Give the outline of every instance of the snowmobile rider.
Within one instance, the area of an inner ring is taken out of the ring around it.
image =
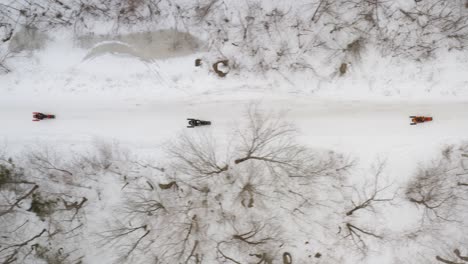
[[[201,122],[198,120],[189,120],[189,125],[193,126],[197,126],[200,125]]]
[[[33,116],[35,119],[42,120],[48,117],[47,116],[47,115],[40,113],[35,113]]]
[[[412,119],[412,122],[416,123],[420,123],[425,122],[425,118],[423,117],[416,117]]]

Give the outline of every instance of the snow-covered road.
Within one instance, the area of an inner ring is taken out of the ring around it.
[[[243,120],[243,115],[249,100],[232,100],[222,99],[199,101],[192,100],[139,101],[107,101],[97,99],[85,102],[56,100],[23,102],[1,100],[0,109],[0,117],[2,121],[0,137],[8,146],[23,146],[39,141],[48,141],[67,144],[79,144],[86,143],[97,138],[112,139],[138,146],[154,146],[172,137],[186,128],[186,118],[190,117],[211,120],[213,125],[207,128],[196,128],[209,130],[217,137],[223,137]],[[302,140],[307,141],[310,145],[352,152],[356,152],[361,155],[367,153],[384,153],[411,148],[429,149],[438,144],[465,139],[468,134],[468,102],[454,102],[438,103],[334,101],[305,98],[301,99],[295,98],[263,98],[261,102],[262,108],[274,110],[287,110],[287,118],[299,128]],[[419,115],[432,115],[435,121],[410,127],[408,115]],[[31,122],[31,115],[33,111],[49,112],[57,115],[57,119],[38,122]]]

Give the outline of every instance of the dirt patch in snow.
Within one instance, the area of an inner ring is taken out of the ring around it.
[[[80,47],[91,49],[85,58],[91,58],[109,53],[118,54],[124,54],[138,57],[144,60],[161,59],[184,56],[203,50],[204,45],[201,40],[188,33],[171,30],[162,30],[160,31],[133,33],[121,35],[89,35],[78,38]]]

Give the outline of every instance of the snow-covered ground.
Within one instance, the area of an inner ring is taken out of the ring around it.
[[[26,42],[38,42],[31,50],[25,49],[8,59],[9,73],[0,75],[0,153],[20,159],[26,154],[51,148],[61,157],[55,160],[66,160],[78,153],[83,154],[99,142],[116,142],[139,157],[151,159],[162,157],[168,141],[178,140],[181,134],[208,133],[218,140],[231,144],[233,132],[246,123],[246,109],[255,104],[265,113],[282,111],[285,119],[297,128],[299,143],[316,150],[332,151],[356,161],[347,183],[356,191],[367,184],[368,170],[379,161],[385,161],[384,176],[398,197],[398,205],[390,205],[374,218],[368,215],[355,221],[374,227],[391,230],[388,244],[370,243],[371,250],[361,255],[355,253],[363,248],[352,249],[352,257],[346,258],[346,247],[360,244],[355,240],[334,256],[334,249],[346,236],[329,245],[327,240],[310,242],[324,254],[323,262],[317,259],[310,263],[409,263],[413,247],[423,261],[430,260],[455,246],[465,247],[454,242],[445,248],[431,247],[431,233],[421,226],[423,238],[404,240],[411,227],[418,226],[418,210],[406,201],[402,190],[422,166],[437,157],[443,148],[460,145],[468,138],[468,53],[464,50],[437,50],[432,58],[416,60],[402,56],[384,56],[375,43],[351,56],[342,50],[352,38],[338,37],[337,47],[328,47],[316,57],[304,54],[303,62],[298,50],[289,55],[278,55],[278,67],[261,70],[257,68],[262,53],[248,54],[238,38],[217,47],[220,34],[232,38],[237,29],[228,25],[217,35],[208,27],[192,28],[184,25],[188,32],[168,28],[167,24],[180,23],[169,19],[157,27],[117,34],[105,26],[93,25],[103,35],[79,34],[67,27],[26,38]],[[108,225],[109,217],[123,196],[116,188],[124,189],[136,172],[129,169],[123,180],[108,176],[90,181],[94,186],[83,192],[92,202],[84,219],[89,223],[81,234],[88,243],[94,243],[96,234]],[[115,263],[115,259],[106,259],[123,246],[117,243],[109,252],[89,246],[80,247],[85,263]],[[252,46],[272,42],[273,47],[280,33],[290,33],[291,27],[281,26],[282,21],[274,30],[252,38]],[[313,255],[317,251],[300,249],[308,234],[295,239],[288,237],[287,249],[301,256]],[[227,76],[223,78],[216,75],[211,65],[224,57],[224,53],[230,60]],[[212,121],[212,126],[188,129],[186,118],[195,118]],[[410,126],[410,115],[426,115],[435,118],[432,122]],[[56,120],[31,121],[34,111],[56,114]],[[227,13],[222,15],[241,24],[254,20]],[[297,65],[298,61],[311,71],[287,70],[286,64]],[[288,221],[283,224],[286,230],[302,229],[299,223]],[[232,11],[238,5],[224,3],[222,9]],[[447,154],[445,162],[464,165]],[[285,6],[297,11],[308,3]],[[326,229],[331,233],[335,232],[332,217]],[[346,71],[340,75],[338,66],[346,61]],[[271,56],[271,48],[264,50],[267,63]],[[172,179],[173,174],[155,177],[164,180]],[[344,203],[357,197],[343,195]],[[195,59],[202,59],[201,67],[195,67]],[[140,252],[149,253],[150,244]],[[216,187],[228,194],[227,187]],[[269,20],[279,14],[268,13]],[[407,251],[403,248],[406,243],[411,244]],[[402,249],[401,256],[393,252]],[[73,191],[76,198],[82,193]],[[285,217],[284,213],[278,213],[278,217]],[[318,32],[326,31],[325,25]]]

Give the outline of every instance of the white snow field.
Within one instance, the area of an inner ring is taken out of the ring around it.
[[[111,1],[99,0],[73,1],[41,0],[36,2],[0,0],[0,155],[0,263],[51,263],[76,264],[139,263],[176,264],[180,263],[337,264],[385,264],[468,263],[468,202],[468,54],[466,50],[468,30],[468,5],[462,0],[444,3],[436,0],[414,1],[222,1]],[[278,113],[297,130],[297,145],[288,137],[266,141],[263,156],[239,162],[240,155],[260,155],[243,151],[249,134],[232,134],[250,121],[246,112],[256,106],[261,114]],[[211,121],[213,125],[187,129],[187,117]],[[218,76],[212,65],[221,60],[229,60],[225,77]],[[56,115],[56,119],[32,122],[32,111]],[[432,116],[434,121],[411,126],[411,115]],[[193,145],[183,140],[192,137]]]

